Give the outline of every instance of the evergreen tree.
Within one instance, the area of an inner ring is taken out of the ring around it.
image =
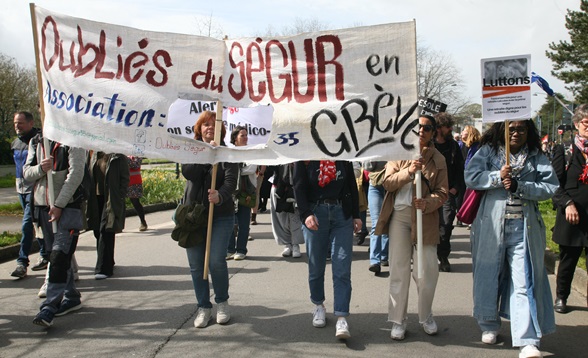
[[[566,28],[568,29],[570,37],[570,42],[564,41],[549,44],[550,51],[546,51],[546,55],[554,64],[552,74],[570,86],[565,87],[570,90],[574,95],[577,102],[584,103],[588,103],[588,61],[586,60],[588,57],[588,0],[581,0],[580,11],[572,11],[568,9],[566,17]]]

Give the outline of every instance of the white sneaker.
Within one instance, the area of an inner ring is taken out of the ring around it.
[[[497,337],[497,332],[495,331],[484,331],[482,334],[482,336],[481,341],[486,344],[490,344],[491,345],[496,343]]]
[[[229,322],[230,318],[230,313],[229,308],[228,301],[226,301],[217,304],[217,311],[216,320],[218,324],[225,324]]]
[[[283,252],[282,250],[282,256],[285,257],[290,257],[292,254],[292,250],[291,245],[287,245],[284,248]]]
[[[313,312],[313,326],[318,328],[327,326],[326,325],[326,310],[324,306],[322,305],[316,305],[316,306]]]
[[[292,257],[295,258],[299,258],[301,257],[300,246],[298,244],[294,244],[292,247]]]
[[[428,319],[423,323],[422,324],[423,330],[429,335],[433,335],[437,334],[438,328],[436,323],[433,317],[433,315],[429,315]]]
[[[402,324],[394,323],[391,332],[391,339],[398,340],[404,340],[406,331],[406,322],[402,321],[404,322]]]
[[[229,260],[234,259],[234,258],[236,254],[234,253],[227,253],[226,260]]]
[[[44,283],[40,289],[38,293],[38,297],[41,298],[46,298],[47,292],[47,284],[45,281]]]
[[[534,345],[527,345],[520,349],[519,358],[539,358],[543,357],[543,356],[540,350]]]
[[[341,339],[349,339],[351,336],[349,331],[349,327],[347,322],[344,318],[342,319],[338,319],[336,326],[336,338]]]
[[[208,324],[209,322],[212,318],[211,312],[211,308],[199,308],[198,310],[196,319],[194,321],[194,326],[197,328],[205,328]]]
[[[234,260],[236,261],[240,260],[244,260],[246,256],[245,254],[241,253],[235,253],[234,256]]]

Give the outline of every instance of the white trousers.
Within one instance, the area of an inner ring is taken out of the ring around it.
[[[390,278],[388,320],[395,323],[401,324],[407,317],[408,298],[411,275],[411,257],[413,262],[412,277],[417,285],[418,297],[418,314],[420,323],[425,322],[432,313],[432,305],[439,274],[437,258],[437,245],[423,245],[424,271],[424,277],[419,280],[417,276],[418,258],[416,247],[411,240],[411,207],[404,209],[393,212],[389,229],[389,246]]]

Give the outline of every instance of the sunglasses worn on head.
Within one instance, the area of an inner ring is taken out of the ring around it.
[[[422,129],[425,131],[423,132],[429,132],[433,130],[433,126],[428,124],[425,125],[419,124],[419,130]]]
[[[526,127],[518,126],[516,127],[509,127],[509,132],[510,134],[514,134],[516,132],[519,134],[526,134],[527,130],[527,128]]]

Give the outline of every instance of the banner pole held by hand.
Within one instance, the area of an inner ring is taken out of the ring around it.
[[[507,119],[505,122],[505,143],[506,161],[506,165],[510,165],[510,139],[509,126],[509,122]]]
[[[203,275],[203,280],[208,280],[209,267],[210,255],[210,248],[212,232],[214,204],[215,203],[209,202],[209,209],[207,229],[204,266]],[[221,142],[221,136],[223,123],[222,121],[223,109],[221,101],[217,101],[216,106],[217,106],[215,123],[215,127],[214,142],[219,146]],[[211,189],[216,189],[216,182],[218,167],[218,163],[215,163],[212,168],[211,181]]]
[[[29,5],[31,17],[32,30],[34,43],[34,48],[36,64],[36,71],[38,88],[39,98],[39,106],[42,128],[44,128],[44,120],[45,114],[43,96],[43,82],[40,68],[38,43],[37,24],[35,13],[35,3],[30,3]],[[55,197],[52,172],[52,168],[46,172],[48,190],[49,204],[50,209],[54,205]],[[45,154],[45,158],[49,157],[51,152],[49,140],[43,135],[43,143]],[[53,220],[52,225],[53,233],[57,233],[57,222]]]
[[[417,209],[416,214],[417,241],[417,253],[418,267],[417,269],[418,279],[422,279],[424,277],[423,248],[423,236],[422,209]],[[416,198],[421,199],[422,197],[422,185],[421,187],[422,179],[422,170],[417,170],[415,174],[416,184]]]

